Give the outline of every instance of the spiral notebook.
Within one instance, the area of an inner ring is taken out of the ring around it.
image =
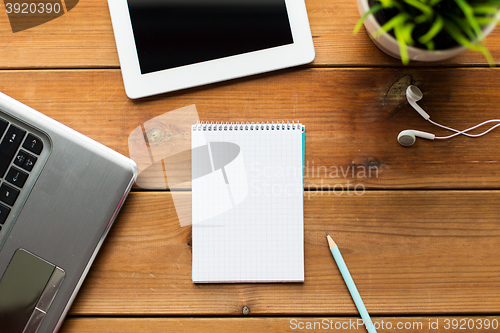
[[[192,126],[192,224],[193,246],[192,279],[194,283],[250,282],[304,282],[304,226],[303,175],[305,132],[301,123],[281,123],[211,124],[199,123]]]

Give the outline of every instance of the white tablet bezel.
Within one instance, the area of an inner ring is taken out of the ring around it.
[[[134,99],[173,91],[236,78],[308,63],[314,60],[315,53],[306,9],[304,0],[284,0],[287,10],[294,43],[262,50],[222,58],[146,74],[141,73],[128,7],[127,0],[108,0],[113,27],[126,94],[129,98]]]

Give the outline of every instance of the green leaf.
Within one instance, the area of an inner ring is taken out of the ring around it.
[[[410,22],[407,22],[401,29],[401,33],[407,45],[414,45],[415,43],[412,36],[413,31],[415,27],[415,24]]]
[[[432,7],[436,6],[440,1],[441,3],[441,0],[430,0],[428,4],[428,5]]]
[[[475,33],[476,37],[475,39],[478,40],[483,38],[483,35],[478,23],[477,22],[474,15],[472,7],[464,0],[455,0],[455,1],[460,8],[464,14],[464,15],[471,27]]]
[[[488,25],[490,24],[496,20],[494,17],[477,17],[476,19],[479,25],[482,26]]]
[[[384,8],[388,8],[393,6],[393,2],[395,1],[391,0],[378,0],[382,5]]]
[[[432,17],[434,12],[433,8],[429,6],[418,0],[402,0],[405,2],[409,5],[414,7],[420,10],[424,15],[428,17]]]
[[[495,15],[497,14],[499,10],[497,6],[493,5],[480,4],[478,5],[474,5],[472,6],[473,12],[474,14],[485,15]]]
[[[433,41],[428,41],[430,42],[425,43],[425,45],[429,51],[431,51],[435,49],[435,45]]]
[[[378,10],[382,9],[382,5],[378,4],[376,5],[375,5],[359,19],[353,31],[353,34],[357,34],[367,17],[372,14],[377,12]]]
[[[377,37],[392,30],[397,26],[402,26],[410,17],[410,15],[406,13],[399,13],[399,14],[395,16],[387,22],[375,33],[375,37]]]
[[[447,20],[446,22],[445,20],[445,29],[452,38],[458,43],[470,49],[475,51],[479,51],[479,49],[473,44],[471,42],[466,36],[464,36],[459,26],[452,22]]]
[[[457,17],[458,16],[450,15],[450,14],[447,16],[453,20],[449,22],[452,23],[456,23],[451,27],[458,29],[458,31],[463,31],[466,35],[469,41],[473,41],[477,40],[476,36],[473,31],[471,27],[466,19]]]
[[[378,0],[382,5],[385,8],[396,8],[400,10],[401,11],[403,11],[403,9],[399,1],[400,0]]]
[[[436,15],[436,17],[433,23],[433,24],[426,34],[425,34],[418,39],[418,40],[421,44],[425,44],[432,40],[443,28],[444,26],[444,20],[442,16],[440,15]]]
[[[396,38],[400,52],[401,60],[404,65],[408,65],[409,63],[409,57],[406,43],[405,42],[404,36],[402,32],[402,26],[398,25],[394,27],[394,30]]]
[[[499,5],[500,5],[500,0],[489,0],[485,2],[488,4]]]
[[[415,17],[413,20],[416,24],[420,24],[431,20],[431,17],[424,15],[426,14],[422,14],[420,15]]]
[[[480,52],[484,55],[488,62],[491,67],[495,67],[494,61],[490,53],[486,47],[480,43],[476,44],[472,44],[470,40],[462,34],[459,27],[454,23],[450,21],[445,21],[445,28],[452,38],[453,38],[460,44],[474,51]]]
[[[483,53],[483,54],[487,60],[490,67],[495,67],[494,59],[489,51],[485,46],[480,43],[480,44],[477,45],[479,49],[480,52]]]

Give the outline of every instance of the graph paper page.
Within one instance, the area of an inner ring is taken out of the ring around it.
[[[192,163],[193,179],[192,183],[193,245],[192,280],[197,283],[232,282],[304,282],[303,163],[303,128],[295,123],[296,129],[286,129],[282,127],[271,129],[246,129],[241,125],[230,130],[197,130],[193,126],[192,135]]]

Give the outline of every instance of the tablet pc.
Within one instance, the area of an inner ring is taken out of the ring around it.
[[[115,38],[126,92],[128,97],[133,99],[265,72],[308,63],[314,59],[315,53],[304,0],[108,0]]]

